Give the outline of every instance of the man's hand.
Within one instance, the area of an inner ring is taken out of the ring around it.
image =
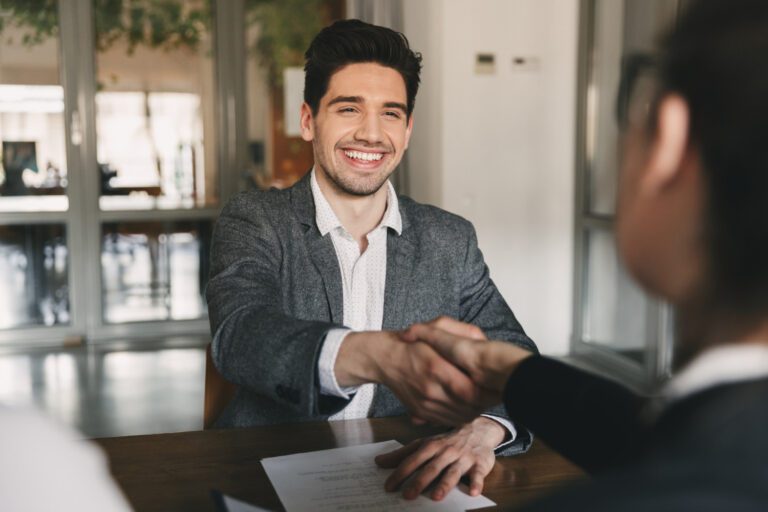
[[[427,323],[413,325],[402,335],[402,339],[412,342],[421,341],[428,344],[447,360],[466,371],[478,385],[496,394],[496,402],[501,401],[501,394],[510,375],[521,361],[534,354],[513,344],[495,341],[487,341],[479,336],[477,327],[446,317],[442,317]]]
[[[449,433],[418,440],[390,453],[380,455],[375,459],[378,466],[385,468],[397,468],[389,477],[385,483],[385,490],[392,492],[402,485],[403,496],[407,499],[416,499],[431,483],[437,482],[429,495],[433,500],[440,500],[452,489],[456,486],[463,475],[467,474],[470,481],[470,495],[475,496],[482,492],[484,479],[495,464],[494,448],[503,441],[506,431],[503,427],[491,419],[480,417],[458,429]]]
[[[398,333],[382,331],[378,332],[351,332],[341,345],[334,370],[340,386],[354,386],[369,382],[385,384],[400,400],[417,421],[422,420],[437,424],[460,425],[477,417],[491,401],[489,394],[476,385],[467,375],[445,360],[429,345],[421,343],[409,344],[401,341]]]

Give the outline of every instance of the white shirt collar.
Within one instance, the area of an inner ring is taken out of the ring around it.
[[[335,229],[340,228],[344,228],[320,188],[316,178],[316,172],[314,167],[311,172],[310,184],[315,206],[316,215],[315,218],[318,229],[322,236]],[[391,228],[396,231],[398,235],[402,232],[402,222],[397,195],[391,183],[387,180],[386,184],[387,188],[387,206],[383,217],[379,225],[374,230],[384,227]]]
[[[720,345],[706,350],[692,361],[666,385],[662,393],[666,401],[674,401],[692,394],[717,385],[768,377],[768,345],[763,343],[732,343],[725,345]]]

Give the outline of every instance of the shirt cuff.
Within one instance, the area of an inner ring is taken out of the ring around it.
[[[319,376],[320,392],[325,395],[336,396],[347,400],[357,391],[358,387],[349,387],[341,388],[338,384],[334,370],[338,353],[342,343],[351,330],[347,329],[336,328],[328,331],[323,344],[318,361],[318,372]]]
[[[515,427],[513,423],[507,419],[502,417],[486,414],[480,415],[494,421],[498,423],[508,432],[508,436],[505,436],[504,440],[495,448],[497,452],[502,449],[514,442],[517,436],[517,432]]]

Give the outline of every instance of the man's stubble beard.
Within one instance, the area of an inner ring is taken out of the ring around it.
[[[322,170],[334,188],[344,193],[355,196],[362,197],[372,195],[379,191],[394,171],[394,168],[390,171],[374,175],[367,179],[345,179],[345,177],[335,172],[331,171],[320,163]]]
[[[315,165],[321,168],[321,170],[335,189],[343,193],[354,196],[361,197],[368,196],[377,193],[399,165],[399,161],[389,170],[384,170],[380,173],[369,177],[357,180],[353,178],[348,179],[329,165],[335,163],[333,154],[329,155],[330,163],[324,158],[317,158],[318,154],[323,154],[317,151],[318,146],[322,148],[322,141],[318,136],[313,144],[317,144],[314,154],[315,160]],[[393,153],[393,149],[388,147],[379,147],[388,154]],[[333,152],[337,150],[335,146]]]

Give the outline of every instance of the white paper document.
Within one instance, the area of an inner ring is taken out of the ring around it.
[[[320,511],[462,511],[494,506],[494,502],[483,496],[471,497],[460,488],[453,489],[443,500],[436,502],[423,495],[415,500],[405,500],[400,493],[387,493],[384,489],[384,481],[393,470],[378,468],[373,460],[375,456],[403,446],[395,440],[384,442],[263,459],[261,462],[287,512]]]

